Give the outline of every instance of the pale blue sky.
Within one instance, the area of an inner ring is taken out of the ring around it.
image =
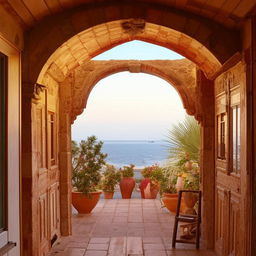
[[[98,139],[103,140],[163,140],[172,124],[183,119],[185,114],[179,95],[173,87],[165,81],[155,76],[141,73],[137,74],[126,72],[121,72],[103,79],[96,84],[89,97],[86,108],[82,114],[80,115],[72,126],[72,139],[77,140],[86,139],[87,136],[96,135]],[[162,47],[138,41],[133,41],[128,43],[118,46],[94,58],[94,60],[123,59],[140,59],[144,60],[155,59],[177,59],[182,57],[174,52]]]
[[[175,52],[163,47],[141,41],[135,40],[115,47],[110,50],[103,53],[93,58],[93,60],[100,60],[121,59],[137,59],[144,60],[165,59],[179,59],[184,58],[184,57]]]

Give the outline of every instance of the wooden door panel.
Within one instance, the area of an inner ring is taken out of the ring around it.
[[[217,186],[216,197],[216,239],[215,248],[219,255],[225,255],[226,248],[225,245],[225,241],[227,234],[229,219],[229,203],[230,199],[228,190],[225,189],[221,186]]]
[[[47,193],[43,193],[39,198],[38,204],[39,212],[39,230],[40,248],[40,252],[43,252],[45,247],[48,246],[48,220],[47,216],[48,210],[48,206]]]
[[[240,236],[240,232],[243,227],[240,227],[240,196],[231,193],[230,204],[230,208],[229,227],[229,247],[228,254],[229,256],[233,256],[240,255],[239,252],[240,245],[239,247],[241,237]]]
[[[223,250],[223,238],[224,240],[223,228],[224,210],[224,195],[223,191],[219,190],[217,190],[216,197],[216,237],[215,248],[218,253],[221,254]]]
[[[49,222],[50,232],[50,239],[52,239],[56,234],[58,237],[59,233],[59,222],[60,218],[59,207],[59,184],[57,183],[53,185],[52,185],[49,191],[49,218],[50,224]]]
[[[218,171],[217,174],[216,181],[218,185],[218,186],[222,186],[233,192],[238,193],[240,192],[240,179],[237,177],[231,174],[232,175],[226,175],[228,174],[221,172],[223,171]]]

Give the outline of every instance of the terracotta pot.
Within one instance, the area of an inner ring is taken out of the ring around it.
[[[178,194],[164,193],[163,192],[162,201],[166,207],[169,211],[175,214],[176,212],[178,200]],[[183,200],[181,200],[181,203],[180,212],[184,212],[185,206]]]
[[[194,208],[195,205],[198,200],[198,194],[191,192],[185,192],[184,194],[183,192],[183,196],[185,207],[186,207],[185,209],[185,213],[188,214],[196,214],[196,212]]]
[[[157,195],[159,191],[159,187],[155,186],[152,187],[150,182],[149,182],[144,190],[145,199],[156,199]]]
[[[132,177],[124,177],[126,178],[122,178],[122,180],[120,182],[120,188],[123,200],[124,199],[130,199],[134,188],[135,186],[135,179]]]
[[[104,199],[113,199],[114,193],[115,192],[108,192],[104,191],[103,194],[104,192]]]
[[[141,182],[139,187],[141,192],[141,198],[145,199],[143,198],[145,198],[144,191],[144,190],[148,184],[149,182],[150,184],[150,178],[144,178]]]
[[[86,195],[80,192],[72,192],[72,203],[74,207],[78,212],[78,213],[85,214],[90,213],[96,205],[98,202],[100,198],[101,191],[96,191],[98,192],[92,192],[88,195]]]

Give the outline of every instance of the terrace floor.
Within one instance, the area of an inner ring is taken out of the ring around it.
[[[66,256],[140,256],[208,256],[214,256],[214,252],[203,250],[195,250],[195,245],[181,244],[176,243],[176,249],[172,249],[171,242],[174,218],[165,208],[162,208],[159,200],[131,199],[119,199],[105,200],[101,199],[91,214],[87,214],[81,215],[74,212],[73,219],[73,236],[62,238],[61,242],[57,243],[52,249],[49,255]]]

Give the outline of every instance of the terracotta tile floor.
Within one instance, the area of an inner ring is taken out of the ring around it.
[[[162,208],[159,200],[125,199],[115,199],[111,200],[101,200],[91,214],[81,215],[74,213],[73,220],[73,236],[62,238],[61,242],[55,245],[49,255],[66,256],[124,256],[129,255],[140,256],[144,255],[149,256],[214,256],[214,253],[206,250],[195,250],[195,245],[177,244],[176,249],[172,249],[171,245],[171,241],[174,217],[169,214],[166,209]]]

